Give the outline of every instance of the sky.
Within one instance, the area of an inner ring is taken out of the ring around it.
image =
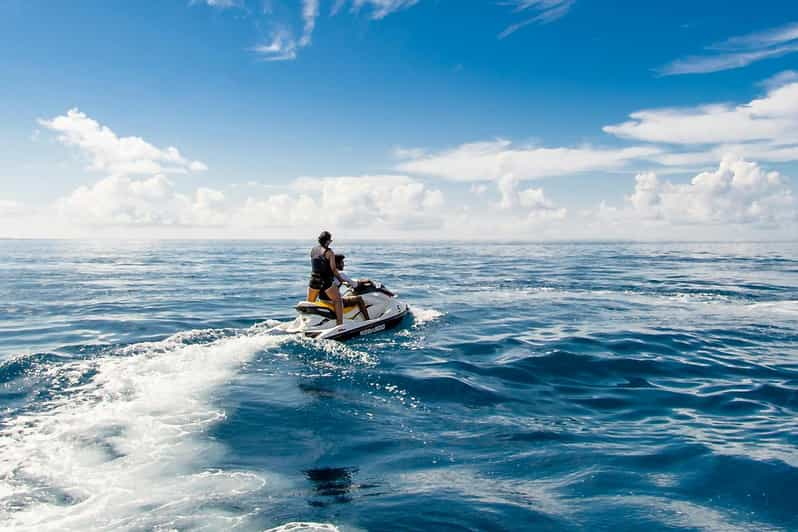
[[[798,233],[798,1],[746,2],[708,1],[488,0],[0,0],[0,238],[312,238],[325,228],[346,240],[383,238],[409,240],[796,240]]]

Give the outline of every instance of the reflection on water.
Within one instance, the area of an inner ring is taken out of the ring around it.
[[[306,477],[312,482],[314,493],[316,497],[309,500],[309,504],[313,506],[324,506],[335,503],[349,503],[352,499],[349,493],[356,488],[353,483],[353,477],[359,469],[351,467],[349,468],[323,468],[307,470],[305,472]]]

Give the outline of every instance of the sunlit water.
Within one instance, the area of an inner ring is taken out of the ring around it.
[[[24,530],[193,530],[300,528],[355,530],[607,530],[611,529],[786,530],[798,528],[798,244],[558,244],[536,245],[388,244],[344,246],[352,275],[379,279],[413,307],[413,314],[399,329],[343,344],[269,335],[273,321],[289,320],[306,287],[308,243],[0,241],[0,527]]]

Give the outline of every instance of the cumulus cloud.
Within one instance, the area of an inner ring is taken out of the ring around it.
[[[313,197],[304,194],[294,195],[282,193],[271,195],[265,198],[247,198],[246,202],[235,215],[235,224],[253,227],[266,227],[289,228],[306,225],[317,219],[321,215],[318,211],[319,205]]]
[[[399,172],[438,177],[454,181],[496,181],[509,174],[521,180],[527,180],[589,172],[632,171],[652,164],[662,172],[684,172],[716,164],[725,156],[764,162],[798,162],[798,73],[785,71],[763,82],[768,89],[764,95],[742,104],[719,103],[686,108],[664,108],[643,110],[631,113],[628,121],[602,127],[604,132],[626,141],[639,141],[634,145],[616,148],[519,146],[506,139],[467,143],[439,152],[424,149],[395,147],[391,154],[400,161],[395,167]]]
[[[455,181],[495,181],[508,174],[526,180],[588,172],[627,171],[646,163],[666,166],[670,172],[715,165],[725,156],[764,162],[798,162],[798,83],[795,72],[786,71],[762,83],[769,88],[765,95],[742,104],[719,103],[686,108],[667,108],[643,110],[631,113],[628,121],[603,127],[604,132],[624,140],[638,141],[637,145],[619,148],[571,147],[518,147],[508,140],[500,139],[484,142],[466,143],[451,149],[438,152],[416,149],[394,148],[393,155],[402,160],[396,167],[401,172],[439,177]]]
[[[502,209],[522,214],[529,221],[560,220],[564,219],[567,212],[565,208],[559,208],[546,198],[542,188],[531,188],[521,189],[519,180],[510,174],[501,178],[497,183],[501,198],[498,206]]]
[[[312,178],[302,178],[294,181],[291,194],[277,194],[262,198],[249,198],[237,215],[237,222],[244,225],[263,227],[290,227],[298,225],[328,225],[332,227],[412,229],[439,227],[442,223],[441,208],[444,202],[442,193],[406,176],[394,175],[375,176]]]
[[[496,180],[509,174],[523,180],[572,174],[589,171],[621,169],[631,161],[652,156],[661,152],[657,147],[632,147],[617,149],[600,149],[588,147],[578,148],[513,148],[511,141],[500,139],[493,141],[464,144],[454,149],[426,156],[415,157],[398,165],[398,169],[405,172],[435,176],[457,181],[473,181]]]
[[[442,193],[438,190],[430,190],[423,184],[404,176],[385,175],[381,176],[343,177],[316,179],[299,179],[295,186],[299,189],[309,193],[320,189],[321,208],[334,214],[337,221],[349,225],[367,225],[372,219],[382,224],[407,227],[430,224],[434,210],[443,205]]]
[[[10,200],[0,200],[0,217],[5,217],[16,216],[24,213],[24,205],[19,202]]]
[[[678,59],[658,69],[659,73],[663,75],[672,75],[706,73],[741,68],[762,60],[798,52],[798,22],[793,22],[788,24],[763,31],[730,38],[725,41],[708,46],[704,54]]]
[[[186,159],[175,147],[159,148],[138,137],[119,137],[110,128],[102,125],[77,109],[71,109],[64,115],[57,116],[51,119],[39,119],[42,126],[59,134],[57,138],[64,145],[78,148],[90,163],[90,169],[105,172],[113,176],[146,175],[165,173],[185,173],[208,169],[203,162]]]
[[[499,38],[504,38],[524,27],[531,24],[546,24],[562,18],[568,13],[576,0],[507,0],[503,4],[513,6],[516,13],[522,13],[530,12],[534,13],[532,16],[520,22],[511,25],[499,34]]]
[[[798,144],[798,82],[790,82],[771,89],[765,96],[740,105],[716,104],[684,109],[668,108],[638,111],[630,115],[631,120],[619,124],[604,126],[603,131],[622,138],[653,142],[679,144],[707,144],[740,143],[752,141],[767,141],[773,146],[783,146]]]
[[[653,173],[637,174],[634,192],[627,199],[634,213],[645,219],[656,219],[678,224],[731,224],[771,223],[795,218],[795,207],[792,192],[785,180],[778,172],[765,172],[757,164],[726,156],[715,171],[698,173],[688,184],[676,184],[661,180]]]
[[[223,205],[225,198],[222,192],[208,188],[198,188],[192,196],[178,193],[169,179],[162,175],[157,175],[149,178],[135,179],[125,176],[112,176],[101,180],[90,186],[82,186],[57,202],[58,209],[67,219],[81,224],[101,226],[116,225],[133,226],[137,225],[156,226],[222,226],[227,220]]]

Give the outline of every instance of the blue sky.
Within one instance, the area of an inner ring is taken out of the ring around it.
[[[2,62],[0,121],[0,236],[79,236],[88,235],[261,237],[313,235],[321,225],[365,237],[445,238],[467,236],[489,225],[496,238],[790,238],[796,227],[793,179],[798,173],[798,113],[791,103],[798,87],[798,4],[794,2],[602,2],[583,0],[317,0],[182,0],[151,2],[0,0],[0,58]],[[131,155],[124,138],[137,138],[148,147]],[[181,154],[166,167],[160,154],[171,146]],[[755,135],[750,126],[763,117],[769,125]],[[618,126],[643,110],[637,126]],[[747,104],[762,101],[749,117]]]

